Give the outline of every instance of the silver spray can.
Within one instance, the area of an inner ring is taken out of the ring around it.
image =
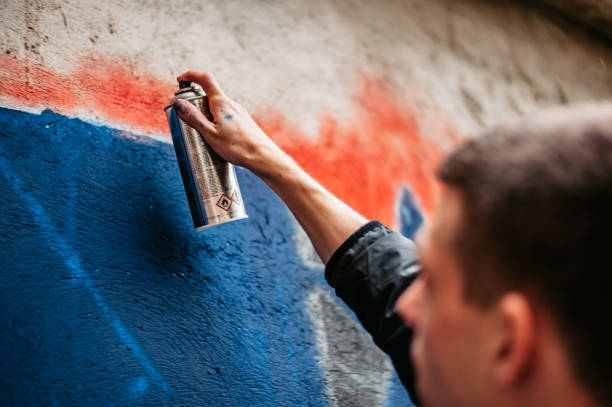
[[[174,146],[191,213],[196,230],[201,230],[247,217],[239,187],[234,166],[215,153],[196,130],[188,125],[180,118],[171,104],[165,108],[172,136]],[[211,120],[213,119],[208,104],[208,99],[200,86],[190,82],[179,82],[179,88],[176,92],[172,104],[177,99],[181,99],[191,102]]]

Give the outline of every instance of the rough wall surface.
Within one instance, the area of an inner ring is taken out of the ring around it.
[[[0,236],[3,277],[0,283],[0,396],[5,405],[323,405],[396,406],[410,403],[388,362],[325,283],[321,266],[305,236],[286,208],[261,181],[244,169],[238,172],[249,219],[198,233],[193,231],[162,108],[171,97],[176,74],[190,68],[213,71],[227,92],[252,111],[263,128],[307,170],[333,192],[370,218],[377,218],[411,237],[434,206],[438,190],[432,174],[443,152],[463,136],[546,105],[605,99],[612,95],[612,51],[577,31],[564,31],[531,9],[480,1],[311,1],[277,2],[178,1],[174,2],[10,1],[0,2]]]
[[[540,0],[544,5],[553,9],[557,10],[569,20],[575,21],[612,40],[612,0],[566,0],[562,1],[552,0]]]

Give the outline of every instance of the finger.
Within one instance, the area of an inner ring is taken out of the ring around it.
[[[178,76],[177,79],[179,81],[187,81],[194,82],[200,85],[206,94],[210,97],[218,95],[224,95],[224,93],[218,84],[216,80],[212,74],[208,72],[188,71]]]
[[[201,133],[206,133],[218,136],[219,134],[216,125],[207,119],[203,113],[195,106],[191,103],[177,98],[173,105],[180,117],[189,125]]]

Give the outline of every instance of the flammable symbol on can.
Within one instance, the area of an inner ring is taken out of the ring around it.
[[[222,194],[218,201],[216,205],[222,209],[226,211],[229,211],[231,207],[233,202],[232,198],[224,194]]]

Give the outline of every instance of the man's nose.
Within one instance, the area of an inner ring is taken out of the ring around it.
[[[400,296],[396,302],[395,309],[396,312],[406,324],[414,329],[418,328],[419,319],[419,315],[421,311],[421,303],[423,286],[423,282],[421,278],[417,278],[410,287],[405,290]]]

